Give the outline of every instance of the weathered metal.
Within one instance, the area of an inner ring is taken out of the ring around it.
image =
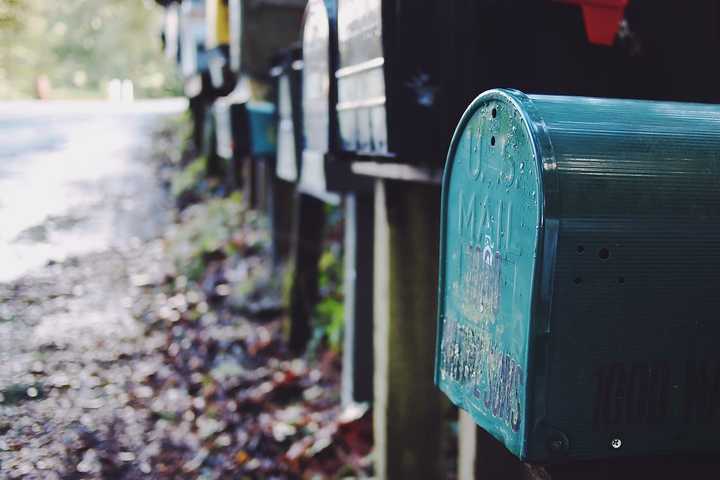
[[[337,96],[337,85],[333,77],[337,56],[337,13],[335,0],[309,0],[303,26],[302,44],[303,52],[302,89],[302,105],[304,145],[298,189],[304,193],[312,195],[329,203],[339,203],[339,196],[328,191],[327,179],[325,169],[327,153],[333,151],[337,136],[337,118],[334,107]]]
[[[720,300],[715,291],[720,259],[716,246],[720,238],[720,107],[712,105],[552,96],[528,96],[512,90],[493,90],[480,95],[463,115],[450,147],[443,184],[436,384],[458,405],[469,412],[477,423],[523,460],[547,462],[657,454],[716,451],[720,376],[720,323],[716,321]]]
[[[279,55],[278,61],[271,74],[275,81],[275,87],[278,141],[275,173],[279,179],[293,183],[297,182],[301,166],[300,161],[302,155],[303,145],[302,114],[302,52],[300,48],[291,48]]]

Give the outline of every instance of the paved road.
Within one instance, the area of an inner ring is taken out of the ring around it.
[[[118,247],[154,236],[159,233],[162,195],[152,177],[152,167],[138,151],[147,147],[149,129],[162,117],[182,111],[186,107],[183,100],[171,99],[130,103],[86,102],[0,102],[0,281],[9,281],[52,260],[61,261],[68,257]]]
[[[54,479],[67,478],[112,478],[101,471],[101,458],[81,438],[113,437],[107,426],[122,420],[131,431],[123,434],[126,444],[142,445],[143,413],[122,410],[128,402],[125,384],[138,364],[129,362],[143,349],[143,329],[136,317],[143,307],[141,288],[134,288],[138,277],[147,277],[159,270],[163,255],[161,236],[171,217],[170,202],[157,177],[157,162],[153,161],[151,140],[164,119],[181,112],[185,107],[183,100],[168,100],[127,104],[92,102],[48,102],[0,103],[0,366],[0,478]],[[143,478],[149,467],[143,462],[137,475],[126,478]],[[109,458],[120,458],[118,452],[108,451]]]

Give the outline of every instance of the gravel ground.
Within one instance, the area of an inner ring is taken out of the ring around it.
[[[257,226],[247,226],[233,232],[231,241],[239,245],[236,257],[209,264],[203,279],[194,283],[176,272],[168,253],[168,236],[177,228],[164,220],[176,216],[169,202],[158,201],[161,181],[142,183],[154,200],[152,209],[128,209],[123,215],[119,238],[106,249],[53,262],[12,282],[0,284],[0,362],[6,367],[0,371],[0,478],[54,479],[219,478],[344,478],[367,476],[371,470],[371,412],[364,406],[339,407],[339,358],[336,352],[319,350],[313,357],[291,357],[283,341],[283,313],[276,308],[277,291],[248,293],[249,275],[266,279],[258,284],[270,285],[267,252],[244,246],[258,236]],[[273,305],[272,314],[249,319],[241,301],[225,298],[238,288],[228,278],[238,280],[256,305]],[[168,178],[164,156],[148,149],[138,153],[154,179]],[[165,133],[146,143],[169,153],[180,149]],[[50,218],[27,235],[76,223]],[[141,235],[133,225],[144,228]]]

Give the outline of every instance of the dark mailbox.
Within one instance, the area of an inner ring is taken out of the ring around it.
[[[394,155],[432,157],[441,156],[440,142],[434,141],[446,116],[436,96],[440,88],[440,73],[434,59],[438,48],[445,56],[451,53],[443,46],[448,34],[440,32],[444,23],[437,13],[446,10],[445,2],[418,0],[411,2],[396,0],[338,0],[339,67],[336,73],[338,81],[338,110],[342,151],[389,157]],[[430,149],[435,144],[435,156]]]
[[[230,20],[230,66],[235,73],[245,73],[257,78],[265,78],[272,67],[271,61],[274,54],[279,50],[298,41],[306,0],[228,0]]]
[[[436,383],[453,401],[471,414],[477,423],[524,460],[549,462],[608,457],[719,450],[720,398],[720,297],[716,294],[720,265],[720,107],[712,105],[551,96],[526,96],[518,91],[493,90],[478,96],[462,118],[451,144],[443,184],[438,343]]]
[[[335,111],[336,83],[333,78],[334,66],[336,62],[336,6],[334,0],[309,0],[307,7],[303,27],[303,38],[302,103],[304,143],[299,184],[299,190],[331,202],[337,202],[339,198],[328,191],[325,165],[327,152],[332,151],[337,138],[337,119]]]
[[[338,84],[339,146],[345,153],[425,166],[440,166],[454,127],[468,103],[481,91],[498,86],[551,94],[606,96],[629,98],[696,99],[707,100],[717,98],[718,68],[707,62],[702,52],[718,47],[717,11],[714,2],[700,2],[690,10],[681,2],[630,2],[622,28],[612,46],[592,45],[587,38],[581,11],[573,2],[512,0],[494,1],[461,0],[450,2],[426,0],[338,0],[338,37],[339,41]]]
[[[277,121],[277,143],[276,176],[285,181],[294,183],[298,181],[302,151],[303,132],[302,127],[302,62],[301,58],[302,52],[300,48],[293,48],[279,54],[277,65],[272,69],[271,74],[275,81],[275,86]]]
[[[187,0],[181,3],[180,30],[180,49],[181,71],[183,78],[185,95],[192,98],[208,94],[212,90],[208,70],[208,53],[205,47],[205,42],[207,31],[205,19],[205,9],[203,1],[193,0]]]

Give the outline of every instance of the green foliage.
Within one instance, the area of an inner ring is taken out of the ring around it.
[[[162,96],[179,92],[175,66],[165,59],[161,50],[160,33],[162,10],[149,0],[71,0],[59,1],[37,0],[0,0],[0,98],[33,97],[35,80],[46,75],[53,87],[54,96],[103,96],[108,81],[114,78],[131,79],[135,86],[136,96]]]
[[[175,174],[172,180],[171,191],[172,195],[176,198],[188,192],[197,188],[205,176],[207,169],[207,161],[206,157],[202,156],[197,158],[189,164],[186,167]]]
[[[227,198],[215,198],[203,203],[190,206],[182,214],[181,221],[171,238],[169,249],[178,272],[182,274],[191,280],[196,281],[201,278],[205,270],[207,255],[215,253],[219,253],[225,256],[230,256],[236,252],[232,241],[234,232],[239,231],[244,223],[242,197],[238,192]]]
[[[335,351],[341,351],[344,323],[343,267],[343,257],[339,242],[331,242],[322,253],[319,263],[319,283],[321,299],[315,309],[315,330],[311,350],[315,349],[321,342],[326,341],[329,347]]]
[[[327,340],[330,347],[335,351],[341,350],[344,327],[344,305],[342,301],[332,297],[321,300],[316,309],[316,317],[322,329],[322,333]]]

